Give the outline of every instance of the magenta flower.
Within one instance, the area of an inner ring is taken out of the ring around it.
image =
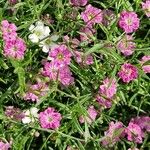
[[[117,84],[115,79],[111,79],[107,78],[103,81],[103,83],[104,84],[100,85],[99,93],[100,93],[106,97],[110,99],[111,98],[116,94],[117,90]]]
[[[45,96],[47,94],[49,90],[48,85],[43,82],[39,82],[33,85],[30,85],[29,83],[28,88],[28,90],[23,97],[25,101],[26,100],[30,100],[34,102],[35,101],[39,101],[41,97]]]
[[[90,124],[94,121],[95,121],[97,115],[97,111],[95,110],[94,106],[89,106],[88,111],[87,109],[88,116],[84,117],[82,114],[82,117],[81,115],[79,119],[80,123],[84,123],[85,121],[86,120],[88,124]]]
[[[26,48],[25,42],[20,38],[18,37],[14,40],[12,40],[5,42],[4,49],[4,55],[7,57],[17,59],[19,60],[24,58],[24,56]]]
[[[84,53],[83,52],[75,51],[74,52],[74,56],[77,62],[78,63],[85,66],[88,65],[90,65],[94,63],[93,58],[93,56],[91,55],[84,56]]]
[[[124,130],[123,123],[122,122],[118,122],[114,123],[115,122],[110,122],[108,131],[107,131],[103,134],[105,134],[103,141],[102,139],[102,143],[104,146],[113,145],[117,142],[120,141],[120,138],[124,137]]]
[[[80,32],[80,38],[81,42],[88,42],[89,43],[93,41],[94,35],[96,32],[96,30],[90,27],[86,26],[84,28],[83,26],[80,30],[81,34]]]
[[[102,13],[101,9],[99,9],[95,7],[94,7],[90,4],[86,6],[86,10],[85,11],[81,13],[81,17],[87,25],[91,27],[93,25],[96,23],[101,23],[102,21]]]
[[[140,128],[144,131],[142,132],[148,131],[146,132],[150,132],[150,117],[146,116],[144,116],[140,117],[132,118],[131,121],[132,122],[135,124],[139,124],[137,125],[141,127]]]
[[[148,17],[150,17],[150,0],[146,0],[144,4],[144,2],[142,2],[142,8],[147,16]]]
[[[133,41],[133,37],[130,35],[125,35],[117,44],[117,49],[122,52],[125,56],[129,56],[133,54],[134,50],[136,47],[136,45]]]
[[[138,143],[142,143],[142,137],[144,136],[142,131],[139,125],[137,124],[133,124],[135,123],[130,122],[128,126],[125,130],[126,135],[127,133],[127,138],[130,142],[131,141]]]
[[[150,63],[147,64],[148,61],[150,61],[150,55],[146,56],[143,56],[141,62],[140,63],[142,64],[142,68],[145,73],[150,73]]]
[[[0,142],[0,150],[9,150],[10,146],[11,147],[10,143],[5,143],[1,141]]]
[[[59,128],[60,124],[60,122],[62,118],[61,114],[57,112],[54,108],[50,107],[47,108],[47,109],[42,112],[40,112],[39,116],[39,120],[42,128],[51,129],[55,129]]]
[[[88,0],[70,0],[70,3],[75,6],[85,6],[87,4]]]
[[[127,33],[131,33],[135,31],[139,28],[140,21],[136,13],[134,12],[122,11],[124,12],[121,12],[119,20],[119,24],[120,28],[121,28]]]
[[[49,53],[49,58],[53,61],[55,61],[58,65],[63,66],[69,65],[70,63],[72,54],[71,53],[65,45],[59,45],[53,48],[52,49]]]
[[[126,63],[122,65],[121,68],[121,69],[118,73],[119,77],[124,81],[122,82],[128,83],[133,80],[137,78],[138,76],[138,72],[137,68],[129,63]]]

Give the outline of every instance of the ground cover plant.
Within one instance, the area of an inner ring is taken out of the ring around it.
[[[150,75],[150,0],[23,0],[0,0],[0,150],[101,150],[150,150],[150,145]]]

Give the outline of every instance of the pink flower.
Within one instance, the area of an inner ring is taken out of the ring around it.
[[[106,97],[110,99],[111,98],[116,94],[117,90],[117,84],[115,79],[112,79],[106,78],[103,82],[102,86],[101,84],[100,87],[99,92]]]
[[[71,64],[70,63],[72,54],[71,53],[65,45],[60,45],[58,46],[57,46],[53,48],[52,49],[49,53],[49,58],[53,61],[55,61],[58,65],[63,66]]]
[[[129,56],[133,54],[134,50],[136,47],[136,45],[133,41],[133,37],[130,35],[125,35],[117,44],[117,49],[121,51],[125,56]]]
[[[125,130],[126,135],[127,133],[127,138],[129,141],[133,141],[137,143],[142,143],[143,132],[142,131],[139,125],[135,124],[131,122],[130,122],[127,128]]]
[[[30,100],[34,102],[35,101],[39,101],[41,97],[45,96],[48,92],[49,89],[47,85],[43,82],[39,82],[33,85],[30,85],[29,83],[28,88],[28,90],[25,94],[23,98],[25,99],[23,100]]]
[[[146,0],[144,4],[144,2],[142,2],[142,8],[147,16],[148,17],[150,17],[150,0]]]
[[[84,66],[93,64],[94,63],[93,58],[93,56],[91,55],[84,56],[84,53],[83,52],[75,51],[74,52],[74,56],[77,62],[78,63],[84,65]]]
[[[102,13],[101,9],[99,9],[95,7],[94,7],[90,4],[86,6],[86,10],[85,11],[81,13],[81,17],[88,26],[94,25],[96,23],[101,23],[102,21]]]
[[[7,57],[16,59],[20,60],[18,59],[23,59],[24,57],[24,55],[26,48],[25,42],[20,38],[18,37],[14,40],[12,40],[5,42],[4,49],[4,55]]]
[[[71,85],[74,81],[74,77],[73,79],[72,74],[68,66],[62,66],[62,67],[57,64],[57,62],[53,62],[54,61],[50,62],[46,62],[44,65],[44,67],[42,73],[43,75],[49,77],[50,79],[51,80],[56,81],[58,80],[62,85],[67,86]]]
[[[97,115],[97,111],[95,110],[94,106],[89,106],[88,111],[88,117],[87,115],[84,119],[84,116],[80,116],[79,121],[81,122],[79,123],[84,123],[86,119],[87,123],[91,124],[94,120],[95,121]]]
[[[142,68],[145,73],[150,73],[150,62],[149,64],[145,64],[149,61],[150,61],[150,55],[146,56],[143,56],[141,62],[140,63],[142,64]]]
[[[87,4],[88,0],[70,0],[70,3],[75,6],[85,6]]]
[[[138,72],[137,68],[129,63],[126,63],[122,65],[121,68],[121,69],[118,73],[119,77],[124,81],[122,82],[128,83],[133,80],[137,78],[138,76]]]
[[[127,150],[140,150],[137,148],[130,148]]]
[[[10,146],[11,147],[10,143],[5,143],[1,141],[0,142],[0,150],[9,150]]]
[[[57,112],[54,108],[50,107],[47,108],[47,109],[42,112],[40,112],[39,116],[39,120],[42,128],[52,129],[56,129],[59,128],[60,124],[60,122],[62,118],[61,114]]]
[[[21,121],[22,118],[24,118],[24,113],[18,108],[14,108],[14,106],[8,106],[7,108],[6,106],[5,114],[6,116],[12,119],[19,121]]]
[[[139,127],[140,125],[140,128],[144,131],[150,132],[150,117],[146,116],[141,116],[143,117],[139,117],[133,118],[132,117],[131,122],[138,125]]]
[[[80,38],[81,42],[88,42],[89,43],[93,41],[94,35],[92,34],[95,34],[96,30],[87,26],[86,26],[80,29],[81,34],[80,32]]]
[[[14,5],[17,3],[17,0],[8,0],[9,4]]]
[[[139,25],[140,21],[136,13],[134,12],[122,11],[124,12],[121,12],[119,20],[119,26],[127,33],[131,33],[135,31],[139,28]]]
[[[104,140],[102,140],[102,144],[105,146],[109,145],[113,145],[117,142],[120,141],[120,138],[124,137],[124,130],[123,123],[122,122],[118,122],[114,123],[115,122],[110,122],[108,131],[105,132],[104,135],[105,133]]]

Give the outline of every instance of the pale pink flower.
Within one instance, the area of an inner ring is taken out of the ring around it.
[[[14,106],[8,106],[7,108],[6,106],[5,114],[6,116],[14,120],[21,121],[21,120],[24,116],[24,113],[18,108],[14,108]]]
[[[74,56],[77,62],[78,63],[85,66],[88,65],[90,65],[94,63],[93,58],[93,56],[91,55],[84,56],[84,53],[83,52],[75,51],[74,52]]]
[[[147,16],[148,17],[150,17],[150,0],[146,0],[144,4],[144,2],[142,2],[142,8]]]
[[[17,0],[8,0],[9,4],[14,5],[17,3]]]
[[[122,82],[128,83],[133,80],[136,79],[137,79],[138,75],[138,71],[136,67],[129,63],[124,63],[121,67],[121,69],[118,73],[119,77],[124,81]]]
[[[39,101],[41,97],[45,96],[47,94],[49,90],[49,89],[47,84],[43,82],[36,82],[38,83],[31,85],[30,83],[28,86],[28,90],[23,97],[25,101],[26,100],[29,100],[34,102],[35,101]]]
[[[59,128],[60,124],[60,122],[62,118],[61,114],[57,112],[54,108],[50,107],[47,108],[47,109],[42,112],[40,112],[39,116],[39,120],[42,128],[51,129],[55,129]]]
[[[148,116],[144,116],[140,117],[132,118],[131,121],[132,122],[135,124],[139,124],[137,125],[141,127],[140,128],[144,131],[143,132],[147,131],[145,132],[150,132],[150,117]]]
[[[101,9],[99,9],[95,7],[93,7],[90,3],[88,6],[87,4],[85,11],[81,13],[81,17],[88,26],[91,26],[95,24],[96,23],[101,23],[102,21],[102,13]]]
[[[85,6],[87,4],[88,0],[70,0],[70,3],[75,6]]]
[[[89,115],[84,117],[82,114],[82,117],[81,115],[79,119],[80,123],[84,123],[85,121],[86,120],[88,124],[90,124],[95,121],[97,114],[97,112],[95,108],[93,108],[95,107],[91,105],[91,107],[90,105],[87,111],[88,114]]]
[[[129,56],[133,54],[134,50],[136,47],[135,41],[134,43],[133,41],[133,37],[130,35],[125,35],[117,44],[117,49],[122,52],[125,56]]]
[[[124,12],[121,12],[119,20],[119,26],[127,33],[131,33],[135,31],[139,28],[140,21],[136,13],[134,12],[122,11]]]
[[[142,68],[145,73],[150,73],[150,63],[147,64],[148,61],[150,61],[150,55],[146,56],[143,56],[140,63],[142,64]]]
[[[17,59],[19,60],[24,58],[25,50],[26,50],[26,46],[24,40],[18,37],[14,40],[6,41],[4,45],[4,55],[7,57]]]
[[[1,141],[0,142],[0,150],[9,150],[10,146],[11,147],[10,143],[5,143]]]
[[[110,128],[106,131],[105,132],[104,139],[102,140],[102,144],[105,146],[112,145],[113,146],[116,142],[120,141],[120,138],[124,137],[124,130],[123,123],[122,122],[118,122],[114,123],[115,122],[110,122],[109,127]]]
[[[130,148],[127,150],[140,150],[137,148]]]
[[[53,47],[49,53],[49,58],[53,61],[55,61],[58,65],[63,66],[71,64],[70,63],[72,54],[71,53],[68,48],[64,45],[60,45]]]
[[[96,30],[87,26],[83,27],[80,29],[81,34],[80,32],[80,38],[81,42],[88,42],[89,43],[93,41],[94,35],[96,32]]]
[[[113,79],[109,78],[111,79],[107,78],[103,81],[103,83],[104,84],[100,85],[99,93],[100,93],[106,97],[110,99],[116,94],[117,90],[117,84],[115,79]]]
[[[142,131],[139,125],[137,124],[133,124],[135,123],[130,122],[128,126],[125,130],[126,136],[127,134],[127,138],[130,142],[131,141],[138,143],[142,143],[142,137],[144,136]]]

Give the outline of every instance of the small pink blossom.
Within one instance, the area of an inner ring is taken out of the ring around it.
[[[137,148],[130,148],[127,150],[140,150]]]
[[[70,63],[72,54],[71,53],[68,48],[64,45],[57,45],[59,46],[55,46],[54,49],[53,47],[49,53],[49,58],[53,61],[55,61],[58,65],[63,66],[71,64]]]
[[[0,150],[9,150],[10,146],[11,147],[10,143],[5,143],[1,141],[0,142]]]
[[[150,61],[150,55],[146,56],[143,56],[140,63],[142,64],[142,68],[145,73],[150,73],[150,63],[147,64],[148,61]]]
[[[129,56],[133,54],[134,50],[136,47],[136,45],[133,41],[133,37],[130,35],[125,35],[117,44],[117,49],[122,52],[125,56]]]
[[[128,126],[125,130],[126,135],[127,133],[127,138],[129,141],[133,141],[137,143],[142,143],[142,137],[144,136],[142,131],[139,125],[137,124],[133,124],[135,123],[130,122]]]
[[[128,83],[133,80],[136,79],[137,79],[138,75],[138,71],[137,68],[129,63],[126,63],[122,65],[121,68],[121,69],[118,73],[119,77],[124,81],[122,82]]]
[[[119,26],[127,33],[131,33],[135,31],[139,28],[140,21],[136,13],[134,12],[122,11],[124,12],[121,12],[119,20]]]
[[[24,58],[24,56],[26,48],[25,42],[20,38],[18,37],[14,40],[12,40],[5,42],[4,49],[4,55],[7,57],[17,59],[19,60]]]
[[[104,135],[105,133],[104,140],[102,140],[102,144],[105,146],[109,145],[113,145],[117,142],[120,141],[120,138],[124,137],[124,130],[123,123],[122,122],[118,122],[114,123],[115,122],[110,122],[108,131],[105,132]]]
[[[87,4],[88,0],[70,0],[70,3],[75,6],[85,6]]]
[[[106,97],[110,99],[111,98],[116,94],[117,90],[117,84],[115,79],[112,79],[106,78],[103,82],[102,86],[101,84],[100,87],[99,92]]]
[[[146,0],[144,4],[144,2],[142,2],[142,8],[147,16],[148,17],[150,17],[150,0]]]
[[[89,115],[84,118],[84,116],[80,116],[79,121],[81,122],[79,123],[84,123],[86,119],[87,123],[91,124],[94,120],[95,121],[97,115],[97,111],[95,110],[94,106],[89,106],[88,111],[87,110],[88,114]]]
[[[96,30],[90,27],[86,26],[84,28],[83,26],[80,30],[81,34],[80,32],[80,38],[81,42],[88,42],[89,43],[93,41],[94,35],[96,32]]]
[[[38,83],[31,85],[29,83],[28,88],[28,90],[25,94],[23,98],[25,99],[23,100],[28,100],[29,101],[30,100],[34,102],[35,101],[39,101],[41,97],[45,96],[48,92],[49,89],[46,83],[42,82],[38,82]]]
[[[57,112],[54,108],[50,107],[47,108],[47,109],[42,112],[40,112],[39,116],[39,120],[42,128],[51,129],[55,129],[59,128],[60,124],[60,122],[62,118],[61,114]]]
[[[102,13],[101,9],[99,9],[95,7],[93,7],[90,3],[88,6],[87,4],[85,11],[81,13],[81,17],[88,26],[91,26],[95,24],[96,23],[101,23],[102,21]]]
[[[94,63],[93,58],[93,56],[91,55],[84,56],[84,53],[83,52],[75,51],[74,52],[74,56],[77,62],[78,63],[84,65],[84,66],[93,64]]]

